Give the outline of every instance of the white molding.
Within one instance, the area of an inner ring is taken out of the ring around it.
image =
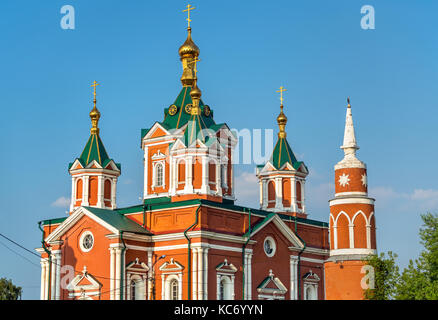
[[[330,256],[345,255],[364,255],[375,254],[377,250],[373,249],[360,248],[356,248],[350,249],[352,248],[347,248],[345,249],[338,249],[330,250]]]
[[[365,204],[374,205],[374,201],[376,201],[372,198],[353,197],[351,198],[341,198],[329,200],[329,205],[331,206],[345,204]]]

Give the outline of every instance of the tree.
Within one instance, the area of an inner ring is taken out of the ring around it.
[[[405,300],[438,300],[438,214],[434,214],[428,213],[421,216],[423,221],[423,226],[419,232],[421,243],[424,247],[424,249],[421,253],[419,259],[415,260],[415,264],[411,259],[408,267],[403,272],[397,287],[397,294],[395,298]]]
[[[369,283],[369,288],[364,291],[364,298],[368,300],[389,300],[394,298],[396,294],[396,290],[399,277],[399,269],[395,262],[397,255],[389,251],[388,253],[388,257],[385,256],[385,253],[381,253],[380,256],[376,255],[370,255],[366,258],[367,264],[373,267],[372,271],[374,274],[374,288]]]
[[[21,298],[22,292],[22,288],[14,285],[11,280],[7,280],[6,278],[1,278],[0,281],[0,300],[17,300]]]

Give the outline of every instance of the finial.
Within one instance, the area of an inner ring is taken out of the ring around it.
[[[92,126],[91,131],[90,129],[91,134],[99,134],[98,122],[100,118],[100,113],[96,106],[97,102],[96,97],[96,86],[99,85],[95,80],[91,86],[92,87],[94,87],[93,94],[94,98],[93,99],[93,104],[94,104],[93,108],[89,114],[92,122]]]
[[[287,91],[287,89],[286,89],[282,86],[281,85],[278,91],[275,91],[280,93],[280,95],[281,107],[283,104],[283,100],[284,102],[283,96],[283,92]]]
[[[189,86],[193,86],[194,81],[195,77],[193,67],[193,60],[196,60],[200,53],[199,49],[193,41],[191,37],[191,31],[190,22],[192,21],[190,18],[190,11],[196,9],[189,4],[188,4],[186,10],[183,10],[183,12],[187,12],[188,16],[187,20],[188,24],[187,32],[188,32],[186,41],[180,46],[179,51],[180,58],[182,62],[183,68],[183,73],[181,79],[182,84],[186,87]]]
[[[195,7],[192,7],[189,3],[187,6],[187,9],[183,10],[183,12],[187,12],[188,16],[188,18],[186,19],[188,23],[188,28],[189,32],[191,30],[190,23],[192,20],[190,18],[190,11],[195,9]]]
[[[347,103],[348,103],[347,107],[350,108],[351,108],[350,101],[350,97],[347,97]]]
[[[280,108],[280,113],[278,117],[277,118],[277,122],[279,126],[279,132],[278,134],[279,138],[286,138],[285,125],[286,127],[287,122],[287,118],[283,112],[283,100],[284,102],[283,96],[283,92],[287,91],[282,85],[278,91],[275,91],[280,93],[280,99],[281,103]]]

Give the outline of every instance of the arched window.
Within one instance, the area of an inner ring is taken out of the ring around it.
[[[218,299],[221,300],[232,300],[232,282],[229,276],[222,276],[219,283],[218,292],[219,290]]]
[[[76,185],[76,199],[80,200],[81,199],[82,199],[83,188],[83,184],[82,179],[78,179]]]
[[[313,294],[313,289],[310,285],[309,287],[307,287],[305,294],[305,300],[315,300],[315,298]]]
[[[157,163],[155,166],[155,187],[159,187],[163,186],[163,173],[164,175],[163,164],[161,163]]]
[[[134,275],[131,280],[130,283],[130,299],[133,300],[144,300],[145,298],[145,290],[144,281],[140,276],[136,275]]]
[[[179,298],[179,285],[177,280],[175,279],[171,281],[170,286],[170,300],[178,300]]]
[[[104,183],[104,199],[106,199],[110,200],[111,198],[111,191],[112,191],[111,189],[112,185],[110,180],[108,179],[106,179]]]
[[[301,183],[300,181],[296,181],[296,199],[298,208],[302,209],[302,196]]]
[[[225,300],[225,290],[224,286],[225,288],[224,280],[222,280],[221,282],[220,280],[219,291],[219,300]]]
[[[137,281],[133,280],[131,282],[131,300],[136,300],[136,282]]]
[[[276,197],[275,190],[275,186],[274,181],[269,181],[268,186],[268,208],[275,207],[275,202]]]

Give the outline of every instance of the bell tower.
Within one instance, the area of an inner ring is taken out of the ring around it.
[[[287,122],[287,118],[283,111],[283,97],[284,87],[280,87],[279,91],[281,100],[280,111],[277,121],[279,127],[278,138],[271,156],[270,160],[264,165],[257,166],[256,172],[260,185],[260,205],[261,209],[274,212],[282,213],[305,218],[307,217],[305,206],[305,183],[308,170],[302,161],[297,160],[286,138],[287,135],[285,129]]]
[[[344,138],[341,148],[344,152],[344,158],[335,165],[335,198],[329,201],[330,209],[330,257],[325,264],[326,298],[330,300],[363,299],[364,289],[361,285],[361,281],[366,272],[362,268],[366,263],[362,260],[370,254],[376,254],[376,235],[374,211],[374,199],[368,197],[368,191],[367,168],[365,163],[356,158],[356,153],[359,148],[356,141],[350,102],[348,97]]]
[[[121,166],[109,158],[102,141],[100,137],[98,123],[101,115],[96,105],[96,87],[98,84],[95,80],[91,86],[94,87],[93,93],[94,97],[93,102],[94,106],[89,115],[91,119],[92,125],[90,132],[90,137],[80,157],[76,158],[74,162],[69,164],[69,172],[72,178],[72,192],[70,210],[71,214],[75,208],[82,206],[88,206],[109,209],[116,209],[116,191],[117,179],[121,173]]]

